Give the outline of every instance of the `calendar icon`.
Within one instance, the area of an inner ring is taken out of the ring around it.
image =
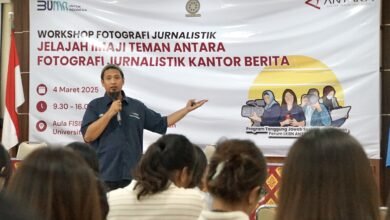
[[[42,84],[40,84],[39,86],[38,84],[37,90],[36,90],[38,94],[42,96],[46,94],[47,93],[47,89],[46,85]]]

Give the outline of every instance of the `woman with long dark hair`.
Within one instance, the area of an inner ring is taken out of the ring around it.
[[[287,89],[283,92],[282,99],[280,123],[281,126],[289,126],[300,127],[305,126],[305,115],[303,111],[302,107],[297,104],[297,99],[296,95],[293,90],[289,89]]]
[[[133,180],[130,185],[124,188],[111,191],[108,195],[110,210],[108,217],[109,220],[128,219],[135,219],[139,220],[152,219],[177,219],[186,220],[197,219],[204,205],[203,199],[199,190],[191,189],[185,189],[191,184],[197,185],[197,183],[192,183],[191,181],[196,162],[196,154],[194,145],[185,137],[181,135],[169,134],[160,138],[148,148],[141,160],[137,166],[133,176]]]
[[[379,220],[379,202],[378,193],[368,158],[361,145],[357,140],[350,135],[342,131],[331,128],[325,129],[314,129],[309,131],[302,136],[294,143],[289,152],[283,168],[277,215],[277,220]]]
[[[44,220],[100,220],[102,219],[97,182],[93,172],[82,158],[69,150],[59,147],[55,148],[51,147],[45,147],[34,151],[22,162],[11,179],[7,189],[7,194],[16,199],[21,201],[38,214]]]

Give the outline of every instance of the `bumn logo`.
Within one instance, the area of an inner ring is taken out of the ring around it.
[[[68,11],[68,3],[65,1],[46,0],[38,0],[37,3],[37,10],[40,11]]]

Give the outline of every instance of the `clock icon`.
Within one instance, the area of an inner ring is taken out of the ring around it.
[[[186,9],[188,13],[192,14],[196,14],[200,9],[200,2],[197,0],[189,0],[186,5]]]

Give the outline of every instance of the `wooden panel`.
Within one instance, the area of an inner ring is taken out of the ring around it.
[[[267,163],[284,163],[285,157],[267,157],[266,159]]]
[[[380,177],[381,169],[381,160],[379,159],[371,159],[370,162],[374,177],[374,179],[380,194],[379,195],[379,196],[381,200],[381,205],[385,204],[383,202],[381,191],[382,193],[381,186],[381,175]]]
[[[382,71],[381,74],[381,82],[382,86],[381,91],[382,95],[381,100],[382,105],[381,108],[382,114],[387,115],[385,114],[390,114],[390,70],[388,71]],[[386,132],[383,130],[382,130],[382,131]]]
[[[29,32],[16,32],[16,29],[15,32],[15,40],[17,48],[19,59],[21,72],[29,72]]]
[[[382,27],[381,36],[381,41],[382,49],[381,47],[382,52],[381,57],[381,63],[382,69],[390,69],[390,26],[384,26]]]
[[[14,27],[16,32],[28,31],[29,29],[29,0],[13,0],[14,16]]]
[[[390,169],[385,167],[385,163],[387,155],[388,132],[390,124],[390,84],[390,71],[382,71],[381,76],[381,91],[382,97],[381,104],[382,114],[381,121],[382,125],[381,132],[381,158],[383,158],[380,164],[382,171],[380,176],[381,190],[381,197],[384,205],[387,204],[387,199],[389,194],[390,188]],[[382,69],[390,70],[390,5],[390,1],[386,0],[382,0],[382,13],[381,54],[381,65]]]
[[[380,180],[382,204],[386,205],[389,192],[390,180],[390,169],[385,167],[385,162],[387,154],[388,131],[390,124],[390,116],[387,114],[390,114],[390,71],[382,71],[381,76],[381,91],[382,97],[381,104],[382,114],[381,121],[382,125],[381,130],[381,155],[382,161],[380,162],[380,166],[382,169],[380,173]],[[381,37],[381,65],[382,69],[390,69],[390,4],[390,0],[382,0],[382,29]]]
[[[382,23],[385,24],[390,24],[390,1],[388,0],[382,0]]]

